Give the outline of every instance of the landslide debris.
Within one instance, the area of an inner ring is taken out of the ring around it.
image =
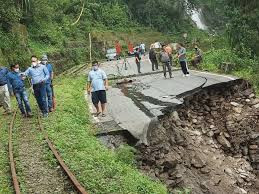
[[[219,194],[244,194],[249,193],[253,194],[258,193],[259,189],[259,115],[259,99],[256,99],[254,92],[249,84],[243,80],[237,80],[229,83],[220,84],[208,87],[192,95],[185,98],[183,104],[177,107],[166,110],[166,114],[160,120],[159,126],[150,133],[150,141],[148,146],[142,145],[138,145],[138,167],[145,173],[156,179],[162,180],[173,194],[175,188],[190,188],[194,194],[212,193]]]

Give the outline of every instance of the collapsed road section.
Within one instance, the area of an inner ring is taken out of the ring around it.
[[[178,187],[185,188],[190,188],[194,194],[211,193],[217,193],[225,194],[234,193],[238,194],[243,193],[258,193],[259,185],[258,173],[259,171],[259,101],[255,96],[254,92],[249,84],[243,80],[235,80],[206,87],[199,91],[184,98],[183,104],[177,106],[164,109],[164,115],[159,118],[159,125],[150,132],[148,137],[149,141],[149,146],[143,144],[138,146],[138,167],[145,173],[154,178],[165,182],[171,191]]]

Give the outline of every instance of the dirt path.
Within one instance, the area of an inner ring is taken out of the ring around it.
[[[15,152],[17,157],[15,157],[18,167],[18,175],[20,179],[22,190],[25,193],[41,194],[50,193],[76,193],[72,187],[71,189],[71,184],[60,168],[55,161],[46,144],[43,139],[42,135],[39,131],[36,118],[30,119],[25,119],[17,118],[16,128],[14,132],[15,138]]]

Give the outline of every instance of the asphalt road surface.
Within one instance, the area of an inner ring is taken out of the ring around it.
[[[182,97],[190,92],[203,87],[223,82],[227,82],[235,79],[236,78],[224,75],[220,75],[206,72],[190,71],[190,77],[183,77],[181,70],[174,69],[172,79],[165,79],[162,72],[152,72],[151,64],[146,55],[142,61],[142,75],[137,75],[137,67],[134,61],[134,58],[127,59],[127,68],[125,68],[125,60],[120,60],[116,61],[106,62],[101,65],[101,69],[105,71],[109,77],[113,78],[116,76],[133,76],[126,79],[131,83],[121,84],[117,84],[125,80],[112,81],[114,82],[107,92],[108,105],[107,106],[107,115],[105,118],[101,117],[93,117],[95,123],[102,123],[104,133],[119,130],[126,130],[142,143],[148,144],[147,136],[148,130],[156,126],[158,116],[163,115],[163,109],[177,105],[182,103],[183,101]],[[116,123],[119,127],[110,128],[108,124],[112,122]],[[86,94],[86,98],[89,102],[91,104],[90,96]],[[94,107],[90,107],[91,112],[95,112]]]

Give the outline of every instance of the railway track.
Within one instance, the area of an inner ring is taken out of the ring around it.
[[[77,192],[81,194],[87,194],[86,190],[85,189],[76,178],[75,176],[70,170],[62,158],[53,144],[50,140],[47,133],[44,129],[42,123],[39,110],[37,112],[37,121],[40,131],[43,133],[45,141],[46,141],[49,148],[52,152],[58,162],[59,165],[65,173],[68,178]],[[16,164],[13,151],[14,150],[13,145],[13,131],[15,124],[18,109],[16,109],[13,114],[11,122],[9,128],[9,147],[8,145],[9,151],[9,156],[11,172],[14,189],[16,194],[20,194],[21,192],[19,180],[16,169]]]

